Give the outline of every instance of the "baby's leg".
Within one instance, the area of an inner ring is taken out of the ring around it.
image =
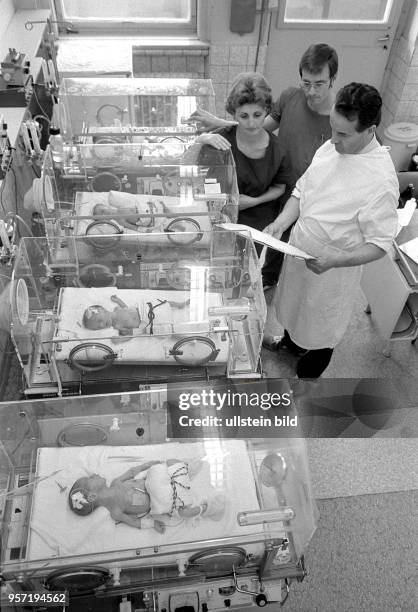
[[[130,225],[135,226],[138,221],[138,213],[137,208],[135,203],[127,201],[125,201],[122,203],[116,200],[112,202],[112,206],[115,210],[115,214],[119,215],[123,215],[124,219],[121,220],[121,222],[126,221],[128,229],[136,229]]]
[[[185,518],[191,518],[199,515],[206,509],[204,504],[201,505],[203,506],[187,506],[178,509],[178,513],[180,517]]]

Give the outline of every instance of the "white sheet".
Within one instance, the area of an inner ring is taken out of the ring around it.
[[[209,337],[215,344],[219,352],[215,360],[206,365],[215,365],[228,362],[229,342],[227,335],[219,333],[209,333],[210,320],[217,320],[222,327],[227,326],[224,316],[208,316],[208,308],[223,305],[222,294],[197,290],[168,292],[160,290],[115,289],[115,287],[83,288],[68,287],[60,290],[60,308],[57,325],[53,340],[55,358],[59,361],[67,359],[72,349],[86,340],[98,340],[110,347],[118,355],[115,364],[140,363],[174,365],[179,364],[169,352],[178,340],[191,335]],[[147,321],[147,301],[156,304],[160,300],[168,300],[183,303],[190,299],[190,303],[182,308],[171,307],[168,303],[155,308],[154,335],[149,335],[149,331],[137,336],[123,338],[124,342],[117,342],[120,338],[118,330],[112,328],[101,330],[86,329],[82,324],[83,314],[87,307],[98,304],[113,312],[116,304],[110,299],[112,295],[117,295],[129,307],[138,308],[142,320]]]
[[[216,450],[217,441],[189,443],[166,443],[158,445],[113,447],[107,446],[51,448],[38,448],[37,467],[37,476],[42,478],[60,469],[59,473],[39,482],[34,489],[30,529],[27,548],[27,560],[113,551],[167,544],[198,541],[207,539],[241,535],[245,544],[245,536],[256,532],[254,526],[240,527],[237,521],[237,512],[259,509],[252,469],[245,442],[241,440],[227,440],[222,442],[222,452]],[[195,519],[169,518],[165,534],[159,534],[152,528],[140,530],[124,524],[115,524],[106,508],[100,507],[87,517],[80,517],[71,511],[68,505],[68,493],[75,480],[90,473],[98,473],[106,477],[107,484],[133,466],[151,459],[169,459],[205,459],[209,464],[211,469],[203,469],[193,480],[195,488],[206,498],[210,487],[226,492],[228,501],[225,514],[221,521],[215,521],[202,517]],[[255,553],[262,550],[261,544],[246,545]],[[61,492],[60,487],[67,487]]]
[[[184,217],[190,218],[196,220],[200,227],[200,232],[210,232],[212,229],[212,224],[208,212],[206,201],[199,201],[193,200],[187,204],[178,197],[168,196],[161,196],[136,194],[135,196],[139,203],[143,202],[144,207],[151,201],[158,203],[163,201],[169,213],[184,214]],[[85,235],[88,226],[95,220],[93,213],[93,209],[99,202],[108,205],[108,192],[77,192],[76,196],[75,211],[75,215],[81,217],[91,217],[86,219],[75,219],[74,226],[74,231],[75,235]],[[150,231],[146,228],[142,228],[138,227],[138,233],[134,230],[127,228],[120,224],[116,218],[112,220],[118,225],[123,233],[130,236],[136,240],[136,236],[146,233],[148,235],[157,232],[164,232],[165,228],[176,218],[163,216],[155,218],[155,227]],[[167,234],[157,234],[151,238],[147,238],[147,243],[160,244],[172,244]],[[210,239],[208,234],[203,233],[202,237],[195,243],[201,246],[208,243]],[[205,213],[196,216],[193,213]]]

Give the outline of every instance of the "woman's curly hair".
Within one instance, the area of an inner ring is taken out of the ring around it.
[[[254,72],[240,73],[233,83],[230,91],[228,95],[225,108],[228,113],[233,115],[238,107],[248,104],[256,104],[265,109],[267,113],[270,113],[273,101],[271,88],[266,80],[261,74]]]

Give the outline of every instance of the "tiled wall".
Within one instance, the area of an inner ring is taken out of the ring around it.
[[[208,49],[171,49],[168,51],[165,49],[150,49],[134,48],[133,59],[133,76],[138,77],[146,77],[151,76],[155,77],[188,78],[207,78],[206,71],[206,61]]]
[[[410,9],[404,21],[403,29],[398,42],[392,51],[388,65],[382,94],[384,103],[383,108],[381,131],[391,123],[403,121],[418,123],[418,0],[413,0],[410,5]]]
[[[215,44],[210,47],[209,57],[208,76],[212,80],[216,96],[216,110],[218,115],[222,117],[227,117],[225,109],[225,103],[228,92],[237,75],[243,72],[255,71],[257,62],[257,70],[263,73],[266,54],[266,46],[260,46],[257,54],[257,45],[226,45]]]

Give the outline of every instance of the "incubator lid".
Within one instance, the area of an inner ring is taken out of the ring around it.
[[[92,95],[97,96],[103,95],[108,96],[110,92],[112,96],[123,95],[129,95],[154,96],[156,95],[213,97],[215,94],[211,80],[207,79],[172,78],[131,78],[127,79],[113,78],[84,78],[64,78],[60,86],[60,95],[73,96],[80,96],[87,97]]]
[[[418,125],[410,122],[399,122],[391,125],[386,128],[384,132],[385,136],[396,142],[414,143],[418,143]]]

